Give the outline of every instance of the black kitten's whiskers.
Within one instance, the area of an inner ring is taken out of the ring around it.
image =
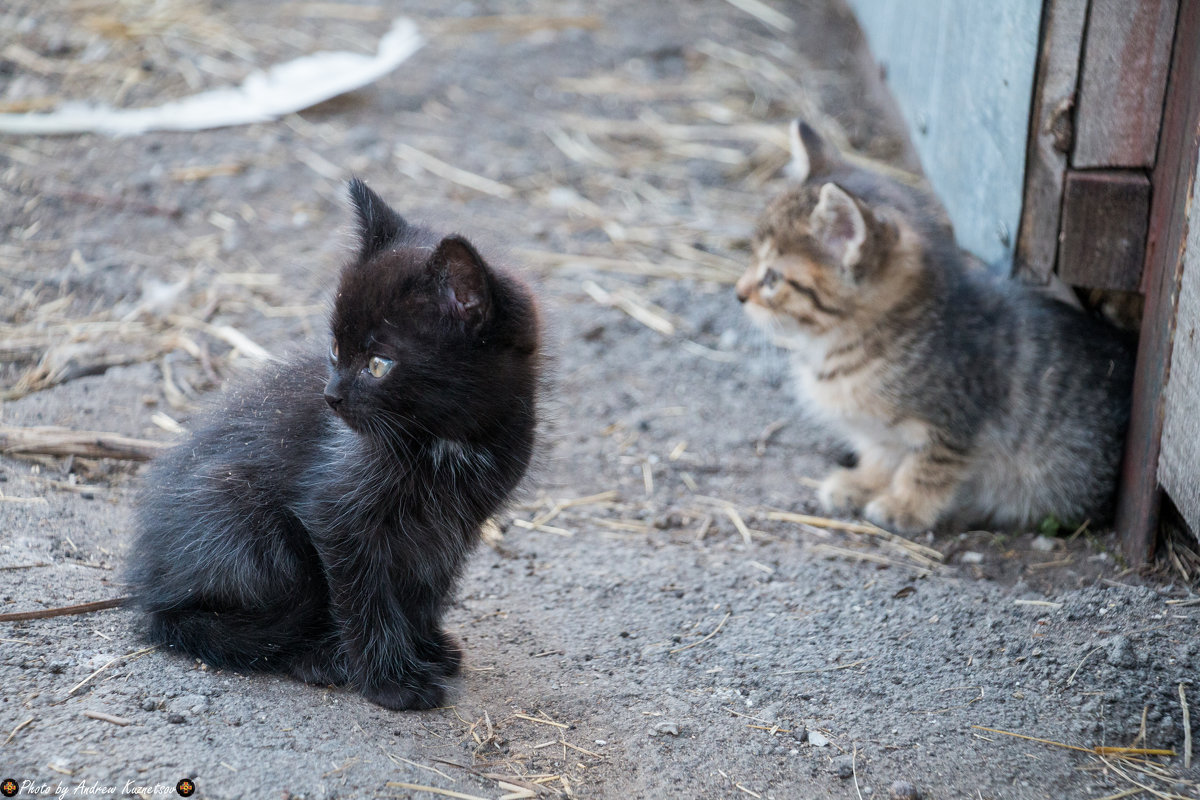
[[[353,181],[350,188],[360,225],[360,253],[342,272],[332,317],[333,346],[321,345],[315,355],[267,365],[257,381],[232,392],[224,409],[152,467],[139,508],[140,537],[132,556],[131,582],[148,619],[148,637],[219,667],[285,671],[308,682],[353,684],[371,700],[392,708],[428,708],[442,703],[447,677],[459,671],[461,652],[439,625],[446,600],[484,521],[503,505],[527,468],[533,445],[538,367],[538,317],[525,287],[487,264],[466,240],[410,226],[362,183]]]

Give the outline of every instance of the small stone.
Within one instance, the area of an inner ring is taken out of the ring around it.
[[[70,666],[70,662],[63,660],[53,660],[48,663],[47,668],[50,673],[55,674],[62,674],[66,668]]]
[[[669,513],[660,515],[654,519],[653,524],[655,528],[660,530],[675,529],[683,527],[684,522],[682,516],[676,512]]]
[[[173,712],[169,714],[167,719],[170,724],[184,724],[186,721],[186,717],[182,714],[177,712]]]
[[[978,564],[983,563],[984,557],[983,553],[976,551],[966,551],[961,554],[960,559],[961,563],[966,564]]]
[[[142,710],[150,712],[155,711],[158,707],[158,701],[153,698],[147,698],[142,701],[141,706]]]
[[[915,786],[908,781],[900,780],[893,782],[889,790],[889,800],[921,800],[921,795]]]
[[[206,711],[208,704],[208,699],[202,695],[198,694],[186,694],[173,699],[168,705],[168,710],[188,715],[198,715],[202,714]]]
[[[1042,535],[1038,535],[1031,543],[1032,549],[1042,552],[1049,552],[1055,549],[1056,545],[1056,539]]]
[[[680,726],[678,722],[672,721],[663,721],[656,724],[652,730],[651,735],[660,736],[667,735],[676,736],[680,736]]]
[[[1119,634],[1108,640],[1106,644],[1106,656],[1108,661],[1112,666],[1122,668],[1131,668],[1137,665],[1137,656],[1130,638]]]
[[[829,745],[830,741],[821,733],[815,730],[809,730],[807,734],[807,740],[810,745],[817,747],[824,747]]]
[[[844,779],[852,777],[854,773],[854,766],[853,757],[849,755],[843,755],[835,757],[832,761],[831,769],[839,778]]]

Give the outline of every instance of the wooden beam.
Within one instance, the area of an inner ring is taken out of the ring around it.
[[[1058,274],[1065,282],[1075,286],[1136,292],[1140,286],[1145,251],[1151,188],[1149,179],[1141,171],[1117,170],[1079,172],[1073,170],[1067,172],[1062,207],[1062,236],[1058,259]]]
[[[1080,168],[1101,167],[1150,167],[1154,165],[1177,10],[1177,0],[1092,0],[1082,66],[1073,166]]]
[[[1014,256],[1014,269],[1020,277],[1038,284],[1046,284],[1055,268],[1064,177],[1073,136],[1073,113],[1088,0],[1046,0],[1043,10],[1041,38],[1027,146],[1025,181],[1020,228]]]
[[[1187,201],[1191,195],[1200,138],[1200,1],[1186,0],[1179,12],[1156,164],[1150,180],[1153,190],[1142,287],[1147,301],[1140,338],[1130,427],[1127,436],[1116,522],[1126,556],[1135,564],[1148,560],[1154,553],[1161,500],[1157,474],[1163,422],[1163,392],[1167,383],[1186,224]]]

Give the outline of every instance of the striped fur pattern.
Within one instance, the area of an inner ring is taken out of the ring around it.
[[[503,506],[528,466],[534,442],[539,336],[536,306],[524,285],[488,265],[465,239],[409,225],[360,181],[349,187],[359,217],[360,253],[343,271],[332,313],[330,337],[313,352],[263,366],[253,381],[233,389],[190,439],[152,464],[137,506],[138,538],[130,556],[129,582],[144,613],[147,639],[220,668],[285,672],[311,683],[351,685],[373,702],[395,710],[441,706],[449,680],[460,669],[461,651],[441,627],[442,612],[483,523]]]
[[[737,294],[750,318],[790,353],[794,380],[803,403],[817,418],[853,445],[858,464],[836,470],[822,482],[818,498],[827,512],[858,513],[886,528],[910,533],[949,525],[988,525],[1007,529],[1031,526],[1051,515],[1064,522],[1101,521],[1110,514],[1129,410],[1134,349],[1123,334],[1065,305],[967,266],[936,200],[929,193],[846,161],[803,122],[793,125],[794,182],[765,209],[753,241],[753,263],[737,283]]]

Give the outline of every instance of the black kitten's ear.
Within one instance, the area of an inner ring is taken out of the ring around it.
[[[402,217],[397,213],[360,179],[354,177],[349,184],[349,194],[356,211],[359,225],[360,248],[359,259],[365,261],[381,251],[398,236],[408,226]]]
[[[795,180],[802,183],[812,178],[817,178],[830,172],[840,161],[840,156],[812,127],[800,119],[796,119],[791,124],[789,130],[790,147],[792,158],[788,168],[789,175]]]
[[[868,233],[868,221],[855,198],[833,183],[826,183],[820,188],[819,201],[810,217],[810,228],[813,235],[838,267],[851,276],[857,275]]]
[[[486,264],[470,242],[461,236],[453,235],[444,238],[439,244],[430,260],[430,264],[437,274],[452,315],[464,321],[478,323],[487,315],[490,303],[490,295]]]

